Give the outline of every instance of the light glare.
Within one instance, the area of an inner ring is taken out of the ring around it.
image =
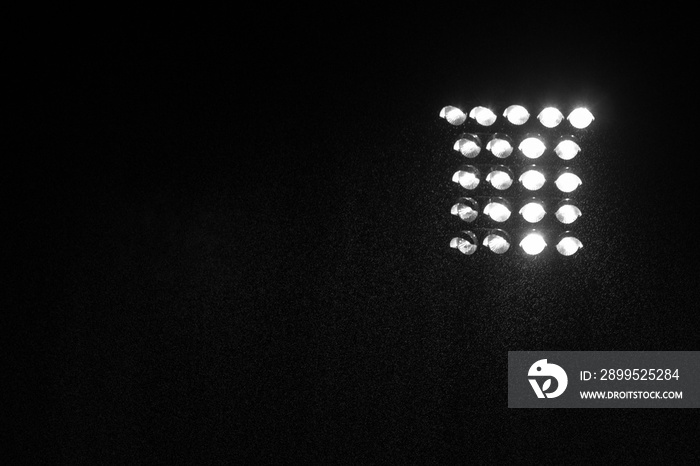
[[[494,230],[483,239],[483,245],[489,248],[489,250],[497,254],[503,254],[509,250],[510,246],[510,242],[507,238],[505,234],[502,230]]]
[[[493,153],[493,155],[499,158],[506,158],[512,154],[513,148],[509,141],[505,139],[495,137],[489,141],[486,148]]]
[[[531,169],[525,172],[520,176],[519,181],[527,190],[534,191],[540,189],[544,184],[546,180],[543,174],[537,170]]]
[[[555,214],[558,221],[564,224],[570,224],[577,220],[582,214],[579,208],[574,205],[570,204],[564,204],[558,208]]]
[[[526,236],[523,239],[520,243],[520,247],[523,249],[526,254],[531,255],[536,255],[542,252],[546,246],[546,242],[540,234],[536,233],[531,233]]]
[[[475,189],[479,184],[480,182],[478,170],[473,167],[465,167],[465,169],[457,171],[452,177],[452,181],[458,183],[466,189],[471,190]]]
[[[578,129],[583,129],[589,126],[594,119],[594,117],[588,109],[581,107],[572,111],[567,118],[571,125]]]
[[[553,128],[559,125],[564,118],[563,114],[556,108],[552,107],[549,107],[542,110],[538,116],[538,118],[542,125],[548,128]]]
[[[495,169],[487,175],[486,181],[490,182],[493,187],[499,190],[504,190],[509,189],[513,182],[513,179],[511,175],[502,169]]]
[[[479,106],[473,108],[470,112],[469,117],[475,119],[480,125],[485,126],[491,126],[496,120],[497,116],[489,109],[485,107]]]
[[[531,223],[536,223],[540,221],[544,216],[546,212],[544,208],[541,203],[537,202],[530,202],[521,208],[519,212],[522,217],[527,221]]]
[[[519,105],[510,105],[504,112],[503,116],[507,118],[509,122],[515,125],[522,125],[528,121],[530,115],[527,110],[523,107]]]
[[[583,247],[582,243],[576,238],[571,236],[567,236],[562,238],[556,246],[557,251],[561,254],[565,256],[570,256],[574,254]]]
[[[462,138],[457,141],[453,146],[454,150],[459,151],[463,155],[468,158],[473,158],[477,156],[480,152],[481,148],[478,138],[474,137],[475,139]]]
[[[451,106],[446,106],[441,109],[439,116],[447,120],[451,124],[455,126],[462,125],[466,119],[466,115],[458,108]]]
[[[488,215],[491,219],[497,222],[504,222],[511,216],[511,212],[507,206],[502,203],[498,201],[491,201],[484,207],[484,214]]]
[[[560,159],[567,160],[571,160],[579,153],[581,149],[579,145],[575,142],[571,140],[566,139],[561,141],[555,148],[555,152]]]
[[[567,172],[560,175],[555,182],[558,189],[563,192],[568,193],[572,192],[578,188],[582,183],[581,179],[577,175]]]
[[[519,150],[527,157],[532,159],[539,158],[543,154],[546,149],[546,147],[542,140],[536,137],[530,137],[525,139],[521,142],[519,146]]]

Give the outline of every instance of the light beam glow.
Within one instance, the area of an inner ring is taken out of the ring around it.
[[[536,255],[541,253],[547,245],[543,237],[537,232],[533,232],[525,236],[520,243],[520,246],[526,254],[531,255]]]
[[[497,222],[505,222],[511,216],[511,211],[507,205],[506,201],[502,199],[499,198],[488,201],[490,202],[485,206],[484,210],[484,214],[488,215],[491,219]]]
[[[513,176],[510,172],[510,170],[502,166],[498,166],[500,167],[495,168],[487,175],[486,180],[488,182],[495,188],[499,190],[504,190],[509,189],[513,182]]]
[[[559,176],[555,182],[555,184],[559,190],[563,192],[568,193],[572,192],[578,188],[582,183],[581,179],[573,173],[569,172],[564,172]]]
[[[499,137],[499,135],[495,135],[493,139],[488,142],[486,148],[495,156],[499,158],[506,158],[512,154],[513,150],[513,146],[508,140],[503,137]]]
[[[454,147],[453,145],[454,150],[459,151],[463,155],[468,158],[474,158],[480,153],[481,149],[481,142],[479,137],[475,135],[471,134],[465,134],[462,138],[455,142]]]
[[[557,243],[556,248],[559,253],[565,256],[570,256],[574,254],[583,247],[581,241],[576,238],[572,236],[565,236]]]
[[[515,125],[521,125],[527,122],[530,115],[527,110],[523,107],[519,105],[511,105],[504,111],[503,116],[507,118],[509,122]]]
[[[579,145],[575,142],[569,139],[564,139],[554,148],[555,152],[560,159],[565,160],[571,160],[579,153],[581,149]]]
[[[487,247],[493,252],[497,254],[503,254],[509,250],[510,246],[510,241],[509,237],[505,231],[499,229],[495,229],[490,231],[488,235],[484,239],[482,244]]]
[[[476,120],[479,125],[486,126],[490,126],[496,121],[497,117],[491,110],[485,107],[479,106],[474,108],[469,112],[469,117]]]
[[[552,107],[547,107],[541,111],[537,118],[543,126],[549,128],[553,128],[559,125],[564,118],[563,114],[556,108]]]
[[[528,170],[521,174],[519,181],[525,188],[531,191],[535,191],[540,189],[544,184],[546,180],[544,174],[538,170],[533,168]]]
[[[536,223],[540,221],[545,216],[546,212],[541,202],[535,200],[530,202],[529,202],[522,207],[519,212],[522,217],[527,221],[531,223]]]
[[[446,106],[441,109],[439,116],[443,118],[453,125],[456,126],[462,125],[466,120],[466,115],[458,108],[451,106]]]
[[[555,215],[558,221],[564,224],[570,224],[577,220],[582,214],[579,208],[565,200],[560,205],[555,213]]]
[[[533,159],[538,158],[545,152],[546,148],[545,144],[540,138],[536,137],[528,137],[521,142],[519,146],[519,150],[527,157]]]
[[[583,129],[587,127],[591,124],[594,119],[594,117],[588,109],[580,107],[572,111],[567,118],[572,126],[578,129]]]
[[[479,172],[475,167],[471,166],[466,166],[453,174],[452,181],[458,183],[466,189],[471,190],[475,189],[480,183]]]

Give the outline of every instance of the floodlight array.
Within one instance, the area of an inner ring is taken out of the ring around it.
[[[452,179],[459,193],[449,210],[455,219],[469,227],[450,236],[450,247],[469,257],[482,249],[501,255],[515,248],[528,256],[536,256],[544,252],[551,246],[563,257],[574,256],[583,246],[577,236],[566,228],[576,225],[582,213],[578,200],[574,199],[583,183],[575,164],[582,151],[580,134],[574,134],[588,127],[595,120],[590,111],[582,107],[571,110],[566,117],[562,111],[554,107],[543,108],[529,124],[531,114],[524,106],[510,105],[503,112],[504,121],[495,126],[498,131],[484,132],[500,119],[493,109],[483,106],[475,106],[467,113],[454,106],[446,106],[440,112],[440,116],[453,126],[467,126],[466,130],[455,137],[452,147],[464,162],[452,172]],[[540,125],[541,129],[533,129],[533,125]]]

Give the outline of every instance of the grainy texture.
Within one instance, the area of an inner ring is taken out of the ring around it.
[[[95,34],[92,43],[79,37],[48,47],[46,63],[60,63],[52,82],[33,76],[25,163],[33,173],[18,172],[26,209],[17,234],[31,233],[31,246],[12,245],[26,255],[14,276],[29,288],[11,307],[25,317],[15,337],[30,348],[13,362],[18,382],[45,389],[43,397],[22,394],[23,416],[13,421],[16,452],[30,461],[58,457],[70,463],[115,462],[258,463],[399,463],[431,461],[587,462],[591,460],[698,463],[698,416],[694,410],[507,410],[507,350],[698,350],[697,172],[690,165],[697,153],[689,105],[695,97],[689,75],[668,50],[686,37],[648,36],[643,43],[607,42],[610,37],[592,33],[588,42],[565,36],[546,48],[540,35],[520,38],[469,30],[458,43],[445,35],[417,34],[411,23],[376,31],[286,24],[261,37],[214,28],[195,34],[183,26],[164,33]],[[441,106],[461,101],[507,105],[524,97],[537,103],[583,101],[598,109],[583,156],[585,250],[573,261],[526,260],[516,255],[463,257],[448,248],[445,238],[457,225],[448,212],[454,190],[448,176],[458,157],[447,145],[452,130],[437,116]],[[668,123],[652,113],[658,108],[679,118]],[[675,180],[677,167],[687,168],[684,182]]]

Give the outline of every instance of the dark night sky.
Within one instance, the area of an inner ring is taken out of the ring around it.
[[[444,20],[436,29],[397,20],[380,25],[348,21],[299,23],[261,15],[250,32],[239,21],[227,26],[173,22],[161,30],[127,22],[47,33],[40,23],[25,31],[27,52],[17,52],[17,92],[24,110],[16,117],[19,164],[3,183],[20,194],[7,248],[22,259],[7,277],[19,285],[7,308],[17,345],[9,370],[21,413],[9,425],[16,453],[29,462],[145,461],[286,463],[291,461],[373,463],[467,459],[576,462],[593,453],[604,461],[698,461],[698,416],[694,410],[508,410],[505,366],[508,350],[698,350],[698,234],[694,77],[684,56],[693,46],[687,27],[668,34],[655,26],[659,18],[628,21],[622,30],[612,16],[604,22],[589,18],[557,28],[536,13],[527,21],[516,14],[490,26]],[[446,104],[492,103],[501,108],[521,98],[535,104],[588,102],[596,116],[583,177],[588,208],[581,227],[586,247],[575,260],[524,260],[516,255],[463,258],[446,247],[445,236],[457,228],[448,210],[454,192],[448,177],[458,160],[444,142],[453,133],[437,112]]]

